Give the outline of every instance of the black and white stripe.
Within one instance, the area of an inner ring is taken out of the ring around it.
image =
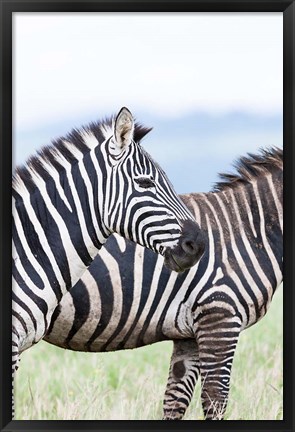
[[[167,339],[175,341],[164,403],[164,419],[181,419],[190,402],[198,376],[201,375],[203,408],[206,419],[220,419],[224,417],[229,391],[231,367],[240,332],[255,323],[266,314],[275,290],[282,281],[283,239],[283,209],[282,204],[283,182],[283,151],[275,148],[256,155],[250,155],[237,161],[237,175],[223,175],[223,181],[217,184],[214,192],[203,194],[194,193],[180,196],[185,204],[191,209],[207,237],[205,252],[199,263],[186,272],[178,274],[164,267],[162,257],[116,236],[109,239],[85,274],[72,290],[63,299],[54,313],[49,331],[45,338],[48,342],[68,349],[95,352],[133,348]]]
[[[53,311],[65,293],[75,285],[112,232],[116,232],[164,256],[167,265],[176,271],[191,267],[200,257],[204,248],[202,234],[192,215],[176,194],[163,171],[142,148],[139,142],[149,130],[135,123],[130,112],[124,107],[115,119],[91,125],[80,130],[73,130],[69,135],[56,141],[49,147],[42,149],[38,155],[29,159],[25,166],[17,168],[13,180],[12,221],[13,269],[12,318],[13,330],[13,377],[20,353],[39,341],[47,331]],[[191,251],[185,250],[192,244]]]

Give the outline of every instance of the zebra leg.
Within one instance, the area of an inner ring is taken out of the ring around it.
[[[202,388],[201,393],[201,398],[205,420],[223,420],[227,405],[230,383],[230,378],[232,363],[240,331],[240,324],[235,316],[231,318],[227,317],[216,319],[207,316],[203,323],[198,322],[197,340],[199,352],[199,362]]]
[[[179,340],[174,342],[174,346],[170,364],[169,375],[164,398],[164,413],[163,420],[181,420],[185,413],[191,400],[198,377],[199,373],[198,356],[198,352],[197,345],[195,340]]]
[[[17,332],[13,329],[12,336],[12,418],[13,420],[15,414],[14,399],[14,381],[16,370],[18,369],[19,357],[19,338]]]

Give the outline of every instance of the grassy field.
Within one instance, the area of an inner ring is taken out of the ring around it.
[[[42,341],[23,354],[17,375],[16,386],[16,419],[70,420],[77,419],[87,420],[92,419],[162,419],[162,401],[168,373],[172,343],[165,342],[134,350],[106,353],[77,353],[57,348]],[[281,287],[275,295],[269,312],[260,322],[242,333],[234,361],[229,402],[226,419],[260,420],[283,419],[283,367],[282,363],[283,311],[282,303],[283,293]],[[198,385],[192,402],[184,419],[203,419],[200,401],[200,385]]]

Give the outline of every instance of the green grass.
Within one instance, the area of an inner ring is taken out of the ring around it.
[[[162,401],[166,383],[172,346],[172,342],[163,342],[139,349],[108,353],[77,353],[55,347],[44,342],[40,343],[23,353],[16,379],[16,419],[64,420],[69,419],[162,419]],[[241,334],[233,366],[230,395],[226,419],[260,420],[283,419],[283,367],[282,363],[283,311],[282,305],[283,293],[281,287],[275,295],[269,312],[260,322]],[[200,401],[200,385],[198,384],[191,404],[184,419],[203,419]]]

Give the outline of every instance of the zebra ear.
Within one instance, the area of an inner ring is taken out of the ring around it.
[[[115,140],[119,150],[121,151],[128,146],[129,146],[133,138],[134,130],[134,121],[133,117],[131,113],[127,108],[123,107],[118,114],[115,121],[114,130],[114,134]]]

